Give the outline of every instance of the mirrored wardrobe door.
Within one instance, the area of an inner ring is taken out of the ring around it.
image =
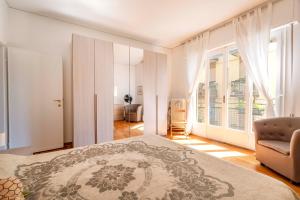
[[[130,95],[130,67],[129,63],[130,53],[129,46],[125,45],[117,44],[115,42],[114,47],[114,112],[114,140],[126,138],[130,136],[130,129],[129,110],[132,99]]]
[[[144,129],[144,125],[143,116],[144,112],[143,105],[143,64],[144,50],[139,48],[131,47],[130,48],[130,71],[129,75],[130,81],[130,95],[131,99],[129,113],[128,118],[130,122],[130,136],[136,136],[143,135]]]

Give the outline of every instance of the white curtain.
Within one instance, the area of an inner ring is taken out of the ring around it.
[[[194,121],[195,121],[196,115],[196,105],[195,98],[198,81],[199,81],[200,73],[204,73],[205,66],[204,63],[206,56],[208,47],[209,37],[209,32],[206,32],[196,39],[191,41],[191,42],[186,43],[184,47],[185,49],[185,54],[186,64],[188,76],[188,85],[189,89],[188,94],[188,102],[187,125],[187,131],[189,134],[192,130]]]
[[[268,65],[268,52],[270,37],[270,33],[272,14],[272,3],[270,2],[265,9],[261,8],[257,8],[250,12],[245,16],[238,17],[234,20],[235,34],[236,43],[243,61],[245,63],[246,69],[250,77],[256,86],[259,92],[266,98],[267,102],[267,116],[272,117],[277,115],[273,102],[271,94],[270,75]]]
[[[281,61],[282,68],[284,72],[285,73],[282,73],[284,76],[282,83],[284,82],[284,95],[283,106],[282,104],[283,109],[282,112],[283,116],[291,116],[295,114],[295,109],[297,100],[297,96],[295,91],[297,91],[297,78],[295,75],[295,69],[293,68],[292,57],[293,49],[293,45],[291,35],[293,34],[293,30],[292,28],[293,24],[289,24],[281,29],[281,54],[282,52]]]

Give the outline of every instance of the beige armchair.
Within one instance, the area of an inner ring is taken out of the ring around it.
[[[125,108],[125,120],[128,122],[139,122],[143,120],[142,117],[143,119],[143,106],[139,104],[129,104],[131,105],[126,105]]]
[[[288,178],[292,181],[296,183],[300,183],[300,118],[289,118],[276,118],[260,120],[254,122],[255,139],[256,149],[256,159],[268,167],[274,170]]]

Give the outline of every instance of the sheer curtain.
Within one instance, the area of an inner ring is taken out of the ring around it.
[[[266,97],[267,103],[267,116],[269,117],[278,116],[272,99],[271,93],[270,76],[268,65],[268,51],[270,38],[270,34],[272,14],[272,3],[270,2],[265,9],[261,8],[257,8],[250,12],[245,16],[237,17],[239,18],[234,19],[235,35],[236,43],[243,61],[245,64],[247,72],[261,94]]]
[[[188,96],[188,102],[187,125],[187,131],[189,134],[192,130],[193,126],[193,122],[195,121],[196,115],[196,103],[195,98],[198,81],[200,73],[204,73],[205,66],[204,65],[204,60],[205,62],[208,46],[209,36],[209,32],[206,32],[196,39],[186,43],[184,47],[185,53],[186,64],[188,76],[188,89],[189,87]]]
[[[289,24],[287,25],[281,29],[281,48],[282,50],[281,63],[284,73],[282,73],[285,77],[281,80],[284,80],[284,98],[283,102],[284,102],[282,106],[283,108],[282,112],[283,116],[293,116],[295,113],[295,109],[297,100],[297,96],[295,92],[296,90],[297,92],[297,79],[295,75],[295,70],[293,66],[292,60],[293,46],[292,40],[293,28],[293,24]]]

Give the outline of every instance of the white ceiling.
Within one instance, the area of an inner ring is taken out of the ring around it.
[[[267,0],[6,0],[10,7],[43,15],[86,26],[115,34],[166,47],[171,48],[195,34],[236,15],[261,3]]]

